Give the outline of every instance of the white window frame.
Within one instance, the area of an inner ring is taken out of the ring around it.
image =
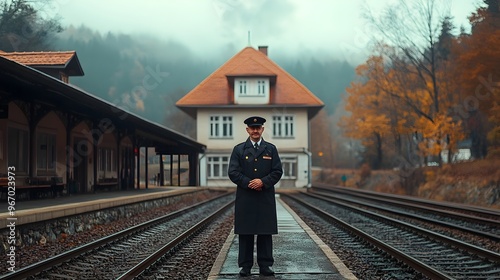
[[[56,134],[43,132],[38,132],[36,139],[37,148],[36,155],[37,159],[36,162],[37,174],[55,174],[55,168],[57,160],[56,148],[57,146],[57,138]]]
[[[296,157],[282,157],[281,159],[283,171],[283,175],[282,178],[285,179],[297,179],[297,163],[298,161]]]
[[[269,95],[269,79],[265,78],[246,78],[248,79],[242,78],[244,79],[236,79],[235,83],[235,87],[234,91],[240,96],[245,97],[264,97]]]
[[[273,116],[273,137],[276,138],[294,138],[295,136],[295,126],[294,121],[295,119],[293,115],[277,115]]]
[[[98,171],[101,172],[115,172],[116,170],[115,155],[115,150],[111,148],[105,148],[103,147],[98,149]]]
[[[210,116],[209,120],[210,124],[209,123],[210,133],[210,138],[232,138],[233,136],[233,117],[228,115],[213,115],[215,116]]]
[[[247,95],[248,89],[247,87],[249,83],[248,82],[247,80],[239,80],[238,84],[239,88],[239,95]]]
[[[260,96],[262,96],[266,94],[266,87],[267,83],[266,80],[258,80],[257,83],[257,94]]]
[[[228,178],[229,156],[226,156],[215,155],[211,156],[207,156],[207,178],[210,179],[226,179]]]

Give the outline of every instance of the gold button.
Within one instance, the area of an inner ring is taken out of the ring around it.
[[[255,173],[257,170],[258,169],[254,169]]]
[[[248,159],[248,156],[246,156],[245,159]]]
[[[257,159],[253,160],[256,161],[257,161]]]

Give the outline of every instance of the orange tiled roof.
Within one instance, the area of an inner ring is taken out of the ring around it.
[[[291,105],[314,106],[324,106],[323,102],[292,76],[274,62],[265,54],[251,47],[246,47],[230,59],[215,71],[177,102],[176,105],[180,107],[191,107],[213,105],[228,105],[233,104],[230,94],[231,90],[229,85],[227,76],[276,76],[276,81],[274,95],[271,99],[270,105]]]
[[[0,56],[1,56],[27,66],[54,66],[58,65],[62,66],[66,66],[75,55],[77,53],[74,51],[63,51],[59,52],[0,52]]]

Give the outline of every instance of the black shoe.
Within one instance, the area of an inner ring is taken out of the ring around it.
[[[273,270],[269,267],[267,266],[263,266],[262,268],[261,266],[259,271],[261,275],[266,276],[271,276],[275,274]]]
[[[239,275],[244,277],[252,275],[251,274],[251,267],[244,267],[240,270]]]

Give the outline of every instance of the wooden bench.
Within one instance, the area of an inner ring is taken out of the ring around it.
[[[65,190],[65,185],[63,182],[63,181],[62,177],[51,177],[51,183],[53,195],[54,197],[58,195],[61,196],[63,196],[64,188]]]
[[[34,177],[32,178],[28,178],[27,181],[27,185],[22,185],[16,186],[16,190],[27,190],[29,197],[29,199],[35,199],[44,198],[52,196],[52,183],[49,177]]]
[[[116,190],[118,186],[118,179],[116,178],[100,178],[102,179],[98,179],[98,183],[94,185],[94,191],[100,190],[101,191],[108,190],[106,191],[112,190]]]
[[[35,177],[33,178],[24,178],[20,180],[15,180],[15,190],[16,198],[23,199],[36,199],[50,197],[54,197],[58,195],[62,195],[65,185],[63,182],[62,177]],[[2,191],[1,195],[2,199],[6,196],[9,190],[8,181],[8,177],[2,177],[0,180],[0,184]]]
[[[15,184],[9,186],[8,184],[2,184],[1,189],[1,194],[2,200],[6,200],[8,192],[11,191],[15,193],[15,198],[18,200],[26,200],[39,198],[44,197],[50,192],[50,185],[31,185],[16,179]]]
[[[8,177],[0,177],[0,185],[1,187],[8,186]]]
[[[2,200],[3,201],[7,199],[8,185],[8,178],[9,177],[3,176],[1,177],[0,178],[0,185],[1,191],[0,195]]]

